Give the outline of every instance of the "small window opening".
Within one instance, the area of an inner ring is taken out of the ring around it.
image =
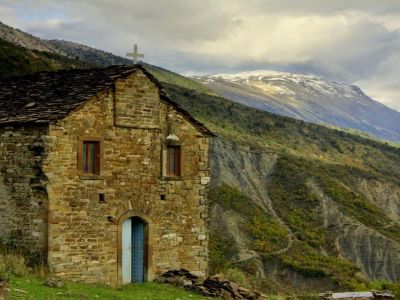
[[[105,201],[105,194],[103,193],[99,193],[99,201],[100,203],[104,203]]]
[[[161,196],[160,194],[160,199],[164,201],[165,199],[166,201],[166,195],[162,194]]]
[[[82,163],[82,170],[84,174],[90,174],[99,175],[100,173],[100,142],[96,141],[85,141],[83,142]]]
[[[181,150],[180,146],[173,146],[169,145],[168,147],[167,145],[167,176],[180,176],[181,174]]]

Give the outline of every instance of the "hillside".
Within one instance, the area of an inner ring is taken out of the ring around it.
[[[130,64],[131,60],[114,55],[111,53],[93,48],[88,46],[68,41],[60,40],[48,40],[47,42],[51,45],[56,49],[63,53],[67,56],[81,61],[85,61],[95,65],[102,66],[107,66],[119,64]]]
[[[43,52],[47,52],[55,54],[59,54],[62,55],[63,53],[54,47],[45,40],[37,37],[30,34],[17,29],[0,22],[0,39],[7,41],[15,45],[23,47],[30,50],[34,50]]]
[[[253,282],[268,289],[283,290],[289,288],[297,290],[320,290],[348,288],[364,288],[367,281],[380,279],[396,281],[400,274],[400,149],[337,130],[275,115],[231,102],[223,98],[173,85],[164,83],[170,95],[218,135],[212,145],[212,162],[213,184],[211,191],[211,201],[212,249],[211,253],[212,271],[217,272],[231,268],[237,268],[246,273]]]
[[[400,113],[389,108],[370,98],[357,86],[332,81],[313,75],[287,73],[261,70],[249,72],[193,77],[198,81],[205,85],[218,94],[231,100],[248,106],[278,114],[316,123],[329,124],[343,128],[350,128],[368,133],[378,138],[400,142]]]
[[[53,71],[62,69],[83,68],[93,67],[94,66],[86,62],[74,60],[57,54],[35,50],[30,50],[20,46],[15,45],[0,38],[0,78],[11,76],[15,76],[28,74],[43,71]]]
[[[90,47],[81,44],[68,41],[54,39],[50,40],[42,39],[29,34],[0,22],[0,39],[11,43],[17,46],[20,46],[29,50],[33,50],[55,54],[78,61],[82,61],[91,65],[100,66],[107,66],[117,64],[128,64],[132,62],[128,59],[114,55],[111,53]]]

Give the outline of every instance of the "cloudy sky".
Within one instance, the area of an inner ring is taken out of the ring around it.
[[[56,38],[74,41],[122,55],[131,50],[134,42],[139,44],[139,49],[145,53],[145,61],[182,73],[208,73],[266,69],[284,71],[314,73],[335,80],[357,84],[372,97],[400,111],[400,0],[189,0],[46,0],[0,0],[0,21],[43,38]]]

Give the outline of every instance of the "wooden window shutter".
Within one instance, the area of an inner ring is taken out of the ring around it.
[[[82,160],[82,172],[85,174],[90,174],[99,175],[100,173],[100,142],[96,141],[84,141],[83,143]]]
[[[167,172],[167,176],[181,176],[181,150],[180,146],[169,146],[171,145],[167,146],[167,164],[166,168]]]

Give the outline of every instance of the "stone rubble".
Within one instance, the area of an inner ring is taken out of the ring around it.
[[[159,282],[172,284],[177,286],[181,286],[188,290],[196,292],[208,297],[219,297],[226,300],[235,299],[241,299],[260,300],[267,299],[267,296],[256,291],[247,289],[239,286],[238,284],[229,280],[222,275],[217,275],[206,278],[205,279],[197,276],[184,269],[178,270],[171,270],[164,273],[156,279]]]
[[[49,287],[60,288],[62,288],[64,285],[63,281],[61,279],[57,278],[49,278],[45,281],[45,285]]]

